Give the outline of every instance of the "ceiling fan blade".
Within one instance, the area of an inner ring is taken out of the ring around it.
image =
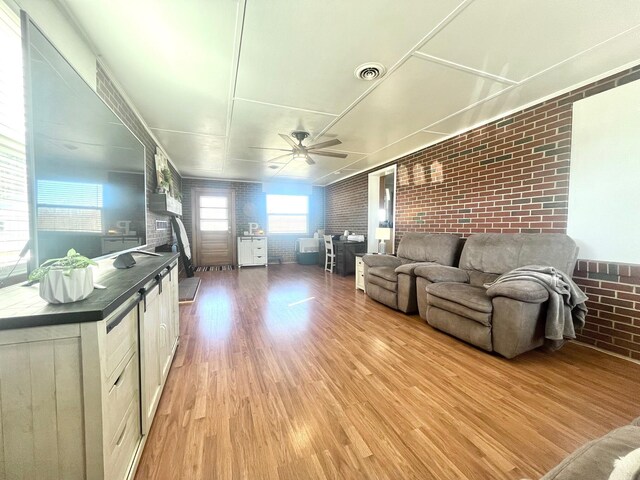
[[[278,159],[290,156],[293,153],[286,153],[288,154],[281,155],[274,158],[268,160],[268,162],[272,162]]]
[[[290,136],[282,134],[277,134],[282,138],[290,145],[294,148],[297,149],[298,147],[298,145]]]
[[[315,151],[309,151],[309,153],[313,153],[315,155],[338,158],[345,158],[349,155],[348,154],[326,151],[319,151],[313,150]]]
[[[277,148],[261,147],[257,147],[251,146],[252,147],[247,147],[253,149],[270,150],[281,151],[285,152],[289,152],[292,150]]]
[[[308,165],[313,165],[317,163],[308,155],[307,155],[305,160]]]
[[[319,149],[328,147],[338,145],[342,143],[340,140],[336,139],[332,139],[332,140],[327,141],[316,144],[306,147],[308,149]]]

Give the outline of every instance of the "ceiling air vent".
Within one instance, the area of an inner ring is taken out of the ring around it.
[[[381,77],[386,73],[386,68],[382,65],[378,63],[366,63],[357,67],[354,73],[356,78],[367,81],[371,81]]]

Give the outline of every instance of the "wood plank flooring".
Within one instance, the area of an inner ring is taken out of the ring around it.
[[[572,343],[554,354],[534,351],[509,361],[483,352],[429,327],[416,316],[408,316],[389,309],[354,289],[354,276],[342,278],[314,266],[276,265],[237,271],[200,273],[202,284],[196,303],[181,307],[181,341],[137,474],[136,479],[505,479],[538,478],[583,443],[640,416],[640,366]]]

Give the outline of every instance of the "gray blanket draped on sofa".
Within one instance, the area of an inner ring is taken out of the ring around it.
[[[589,299],[567,274],[553,267],[538,265],[527,265],[513,270],[501,276],[493,282],[484,285],[487,290],[487,294],[491,297],[492,287],[501,284],[513,281],[532,281],[542,286],[548,291],[549,299],[546,315],[545,336],[548,346],[552,348],[559,348],[566,339],[576,339],[575,331],[584,327],[587,310],[584,302]]]

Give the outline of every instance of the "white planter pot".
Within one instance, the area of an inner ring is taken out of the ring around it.
[[[92,268],[88,268],[72,270],[68,275],[64,275],[63,270],[50,270],[46,276],[39,282],[39,291],[41,298],[50,303],[56,304],[65,303],[70,303],[82,300],[88,297],[94,291],[93,276]]]

